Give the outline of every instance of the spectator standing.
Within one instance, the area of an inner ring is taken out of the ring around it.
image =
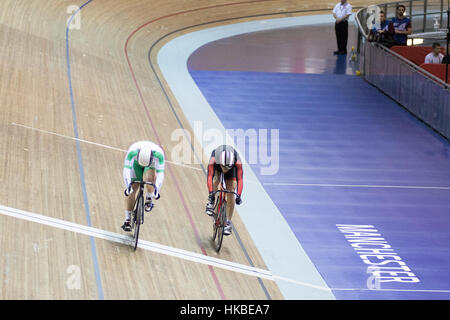
[[[347,54],[348,29],[348,19],[352,13],[352,7],[346,0],[342,0],[333,8],[333,17],[336,19],[335,24],[335,30],[338,50],[333,53],[335,54]]]
[[[405,16],[406,7],[403,5],[398,5],[396,9],[396,17],[392,19],[392,23],[395,31],[394,38],[395,45],[407,45],[407,35],[410,35],[412,32],[412,27],[410,19]]]
[[[426,64],[441,64],[444,57],[444,55],[440,52],[441,50],[440,44],[436,42],[432,44],[432,52],[427,55],[424,62]]]

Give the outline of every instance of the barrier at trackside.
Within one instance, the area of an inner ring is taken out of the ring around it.
[[[446,138],[450,140],[450,85],[445,82],[445,70],[442,70],[442,66],[432,66],[423,64],[426,53],[432,50],[428,47],[393,47],[392,50],[378,43],[368,42],[368,20],[370,13],[366,7],[357,11],[356,20],[358,27],[358,48],[360,68],[365,80],[378,88]],[[427,17],[431,14],[439,14],[440,26],[444,24],[443,15],[444,11],[443,0],[438,1],[438,7],[431,10],[428,1],[410,0],[397,2],[387,3],[380,5],[388,17],[395,15],[395,9],[398,4],[405,4],[409,10],[409,16],[414,19],[413,32],[426,32],[433,31],[433,26]]]
[[[394,46],[390,48],[390,49],[419,66],[424,63],[426,55],[427,55],[432,52],[432,47],[430,46]],[[441,53],[445,56],[445,52],[444,48],[441,48]]]
[[[438,78],[425,70],[417,66],[383,46],[376,43],[370,43],[363,40],[364,62],[364,76],[367,81],[375,86],[403,106],[412,113],[448,139],[450,139],[450,87]]]

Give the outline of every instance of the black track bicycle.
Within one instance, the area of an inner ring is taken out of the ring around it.
[[[215,195],[219,193],[219,197],[216,198],[213,215],[212,214],[213,220],[213,234],[212,239],[214,242],[216,247],[216,251],[219,252],[222,246],[224,231],[227,221],[227,205],[226,194],[229,193],[235,194],[237,196],[239,195],[235,192],[227,190],[226,189],[224,181],[224,175],[225,174],[221,173],[221,180],[220,189],[213,193]]]
[[[133,235],[133,239],[132,246],[134,251],[136,250],[138,243],[140,227],[144,222],[144,212],[145,212],[144,208],[145,204],[144,193],[144,186],[147,185],[153,186],[156,190],[156,186],[152,182],[140,181],[134,181],[133,184],[139,184],[139,191],[136,198],[134,208],[130,222],[131,226],[131,230],[134,230]],[[150,208],[149,213],[153,208],[153,199],[150,199]]]

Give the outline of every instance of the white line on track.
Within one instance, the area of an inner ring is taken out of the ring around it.
[[[330,289],[274,275],[270,271],[208,256],[201,254],[156,243],[144,240],[139,240],[138,247],[142,249],[175,257],[190,261],[204,264],[223,269],[243,274],[270,280],[274,281],[277,279],[294,283],[300,285],[314,288],[322,290],[329,291]],[[118,243],[129,245],[132,239],[128,236],[108,231],[86,226],[63,220],[25,211],[0,205],[0,214],[45,225],[86,235]]]
[[[128,151],[123,149],[122,149],[90,141],[81,139],[77,139],[77,138],[65,135],[60,134],[53,132],[24,125],[12,122],[11,125],[28,129],[34,131],[52,135],[67,139],[74,140],[84,143],[93,145],[108,149],[109,149],[125,153]],[[167,162],[177,166],[188,168],[193,170],[202,171],[202,169],[200,168],[167,160],[165,161]],[[246,180],[246,183],[251,183],[255,184],[259,182],[250,180]]]
[[[434,293],[450,293],[450,290],[443,290],[435,289],[437,290],[432,289],[426,290],[428,289],[387,289],[389,288],[383,289],[384,288],[377,289],[359,288],[361,289],[351,288],[332,288],[333,291],[378,291],[399,292],[413,292]]]
[[[170,256],[227,270],[272,281],[279,280],[296,284],[301,286],[313,288],[325,291],[381,291],[404,292],[444,293],[450,293],[450,290],[435,290],[431,289],[427,290],[401,289],[386,289],[350,288],[327,288],[275,275],[270,271],[233,262],[185,250],[163,245],[145,240],[140,240],[137,246],[141,249]],[[53,227],[110,241],[127,245],[131,244],[131,238],[128,236],[108,231],[86,226],[63,220],[21,210],[0,205],[0,214]]]
[[[37,128],[24,125],[13,122],[12,121],[11,125],[24,128],[31,130],[60,137],[92,145],[98,146],[104,148],[113,150],[125,153],[128,151],[126,150],[110,146],[103,144],[97,143],[90,141],[82,139],[78,139],[74,137],[69,136],[60,134],[53,132]],[[191,169],[199,171],[203,170],[200,168],[187,165],[167,160],[165,161],[174,165]]]
[[[338,187],[361,188],[386,188],[409,189],[422,189],[445,190],[450,190],[450,187],[442,186],[411,186],[403,185],[405,186],[397,185],[357,185],[335,184],[318,184],[296,183],[263,183],[263,185],[280,186],[296,186],[319,187]]]
[[[279,280],[288,282],[325,291],[378,291],[411,292],[450,293],[450,290],[425,290],[403,289],[378,289],[356,288],[327,288],[295,280],[272,274],[270,271],[240,264],[208,256],[143,240],[139,240],[138,248],[180,258],[189,261],[205,264],[224,269],[244,274],[274,281]],[[66,230],[96,237],[102,239],[124,244],[130,244],[130,237],[123,235],[62,220],[3,206],[0,205],[0,214],[22,219]],[[263,185],[285,186],[337,187],[368,188],[388,188],[411,189],[423,189],[450,190],[450,187],[410,186],[368,185],[321,184],[291,183],[265,183]],[[85,143],[125,153],[126,150],[82,139],[78,139],[73,137],[12,122],[11,125],[17,126],[35,131]],[[166,160],[168,163],[200,171],[202,169]]]

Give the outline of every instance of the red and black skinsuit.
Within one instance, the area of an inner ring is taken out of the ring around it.
[[[224,180],[237,180],[237,193],[240,197],[242,193],[243,187],[243,173],[242,162],[236,150],[230,146],[222,145],[213,150],[208,166],[208,171],[207,182],[208,190],[210,194],[213,192],[213,178],[217,169],[220,172],[222,172],[221,163],[220,159],[216,159],[216,154],[219,158],[223,151],[228,151],[233,153],[235,161],[233,167],[224,174]]]

